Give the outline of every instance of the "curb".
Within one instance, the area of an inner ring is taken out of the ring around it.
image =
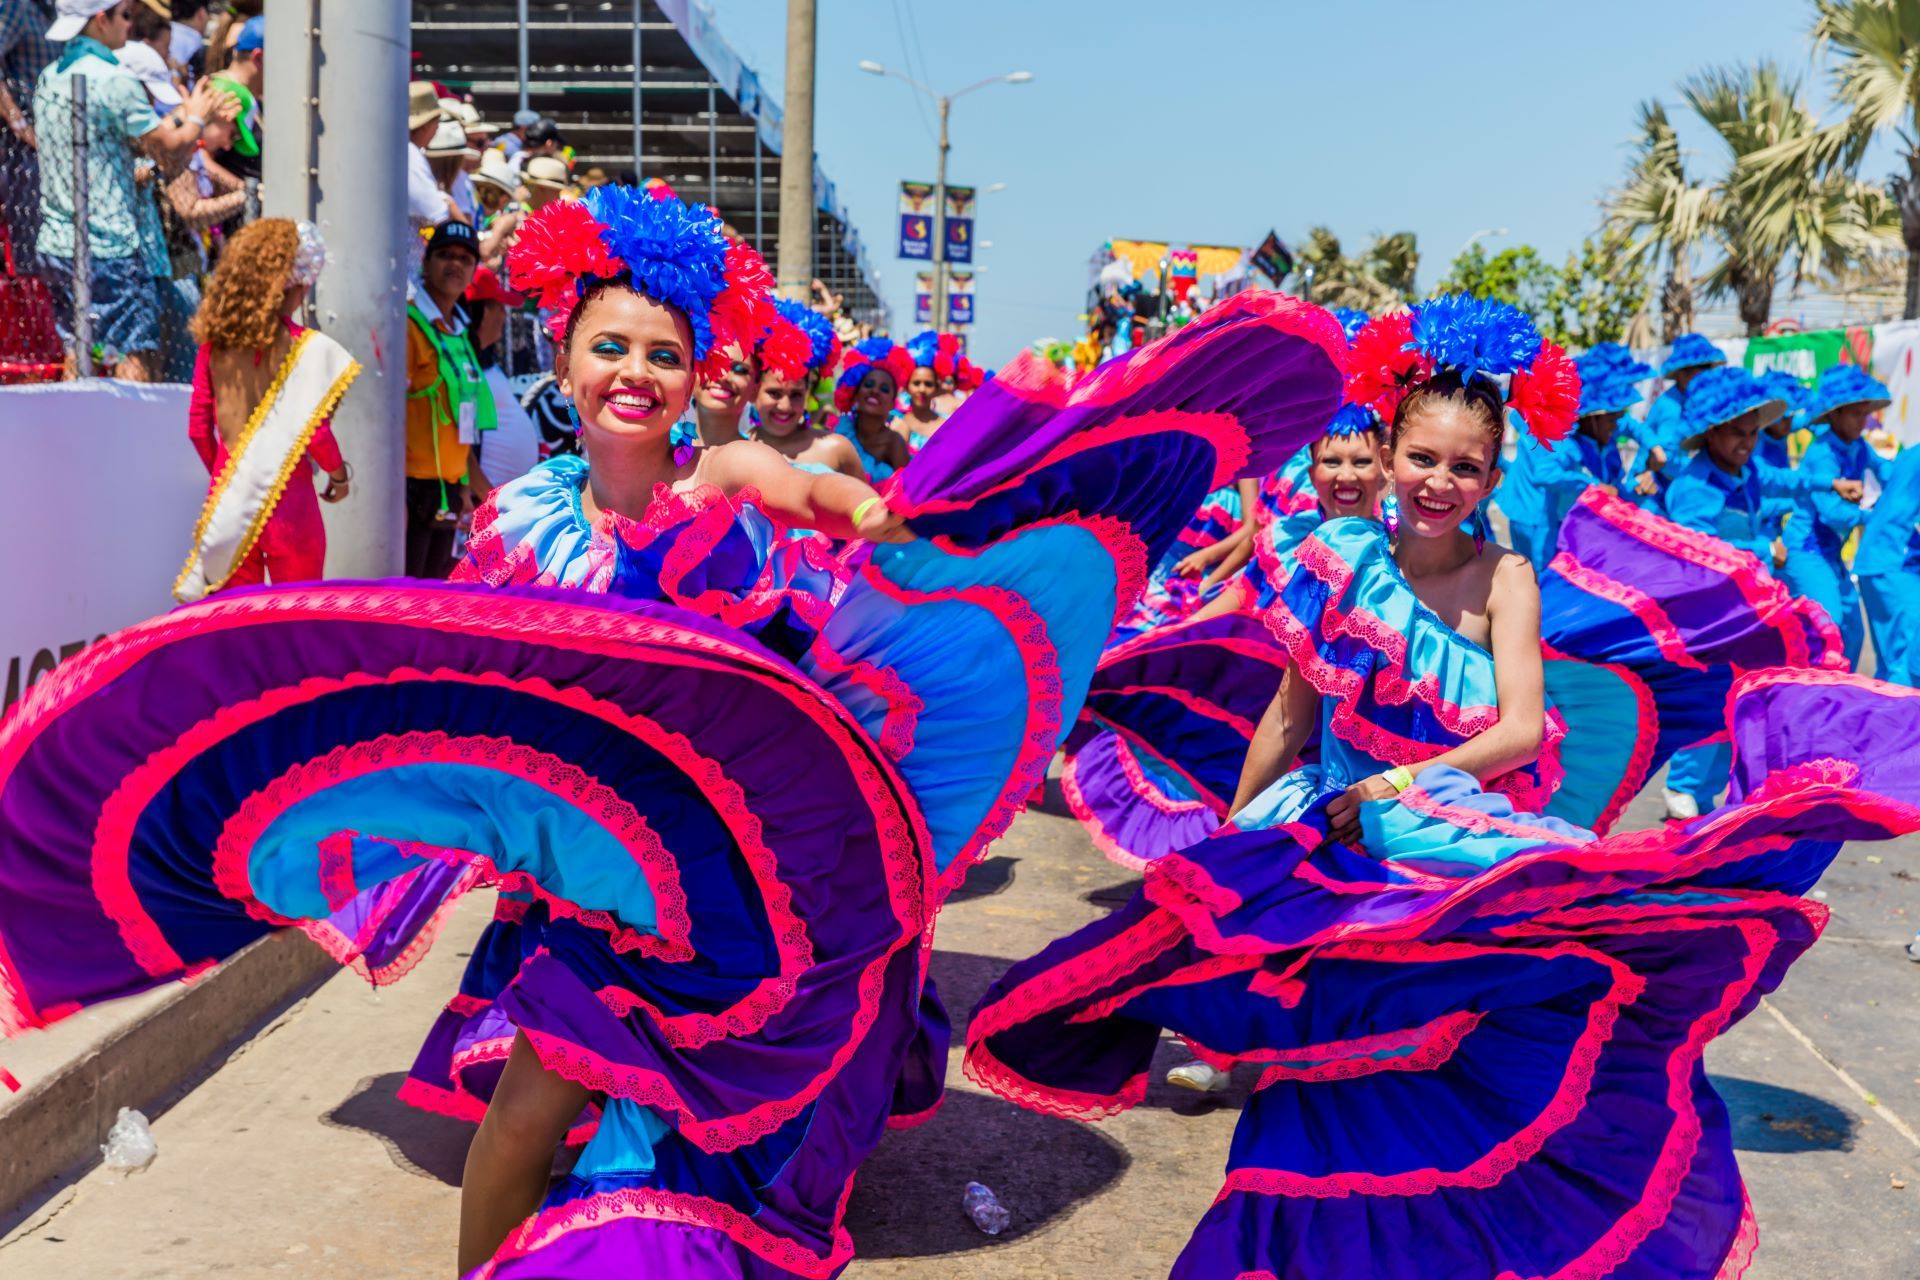
[[[229,1052],[295,1001],[310,993],[341,967],[300,931],[289,929],[254,942],[192,983],[175,984],[170,996],[18,1094],[0,1116],[0,1218],[13,1219],[36,1191],[53,1191],[49,1183],[97,1161],[100,1145],[121,1107],[141,1108],[152,1119],[187,1088],[217,1068]]]

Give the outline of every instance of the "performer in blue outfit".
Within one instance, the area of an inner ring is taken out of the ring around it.
[[[1546,448],[1525,431],[1518,432],[1514,457],[1495,500],[1507,515],[1513,548],[1541,569],[1554,557],[1558,528],[1588,485],[1600,485],[1609,493],[1618,493],[1623,485],[1623,465],[1616,437],[1624,415],[1643,398],[1635,383],[1653,373],[1651,367],[1634,359],[1629,349],[1618,343],[1602,343],[1575,360],[1583,385],[1576,431],[1556,448]]]
[[[1812,394],[1806,420],[1817,431],[1801,460],[1799,471],[1808,486],[1787,522],[1785,540],[1790,555],[1782,573],[1793,590],[1824,608],[1843,637],[1848,664],[1857,663],[1865,632],[1858,593],[1841,552],[1849,537],[1866,519],[1857,489],[1848,485],[1851,501],[1837,482],[1862,482],[1869,473],[1884,484],[1887,464],[1863,437],[1870,414],[1891,403],[1886,386],[1855,366],[1841,365],[1826,370]]]
[[[1663,514],[1665,491],[1679,470],[1681,441],[1687,436],[1683,410],[1691,381],[1706,369],[1726,364],[1725,353],[1702,335],[1692,333],[1680,336],[1657,372],[1673,383],[1656,400],[1643,421],[1633,429],[1630,436],[1638,446],[1629,476],[1629,498],[1643,507]]]
[[[1885,473],[1883,490],[1865,520],[1853,565],[1873,638],[1876,678],[1920,689],[1920,527],[1920,447],[1910,445],[1902,450]]]
[[[1387,530],[1357,520],[1330,520],[1302,542],[1294,575],[1268,619],[1293,661],[1250,750],[1232,820],[1206,841],[1156,860],[1130,903],[1002,974],[973,1013],[965,1069],[981,1085],[1036,1111],[1095,1120],[1142,1102],[1164,1027],[1216,1066],[1252,1065],[1222,1187],[1171,1271],[1172,1280],[1590,1276],[1707,1280],[1743,1274],[1756,1244],[1725,1109],[1701,1064],[1705,1045],[1758,1002],[1816,935],[1825,911],[1801,897],[1846,838],[1884,837],[1920,823],[1911,768],[1881,768],[1920,744],[1920,727],[1879,685],[1830,670],[1824,642],[1783,590],[1717,544],[1590,489],[1562,530],[1573,578],[1551,569],[1538,587],[1525,559],[1475,540],[1465,526],[1487,489],[1509,407],[1536,433],[1564,434],[1578,403],[1555,394],[1567,361],[1492,303],[1440,298],[1356,347],[1348,396],[1378,405],[1388,425],[1393,507]],[[1692,827],[1596,837],[1616,813],[1614,783],[1712,730],[1716,702],[1739,736],[1738,804]],[[1587,692],[1579,719],[1557,716],[1561,689]],[[1317,726],[1319,762],[1288,769]],[[1510,401],[1488,375],[1514,373]]]

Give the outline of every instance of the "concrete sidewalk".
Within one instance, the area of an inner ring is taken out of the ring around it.
[[[430,1020],[448,993],[489,908],[484,894],[465,905],[419,972],[377,994],[350,974],[341,974],[253,1039],[242,1052],[154,1124],[160,1156],[147,1171],[127,1177],[94,1170],[0,1244],[0,1274],[11,1280],[58,1280],[296,1274],[316,1280],[450,1276],[467,1125],[403,1108],[392,1096]],[[1920,1272],[1920,1150],[1905,1122],[1920,1118],[1920,970],[1896,951],[1920,909],[1920,839],[1848,849],[1823,886],[1835,922],[1778,996],[1712,1048],[1707,1062],[1728,1102],[1763,1236],[1751,1280],[1831,1275],[1857,1280],[1910,1280]],[[1213,1197],[1230,1134],[1251,1078],[1215,1101],[1154,1085],[1146,1105],[1097,1127],[1037,1116],[976,1092],[959,1078],[955,1051],[948,1104],[928,1126],[890,1135],[859,1178],[849,1215],[859,1254],[849,1280],[1149,1280],[1163,1275]],[[934,972],[957,1021],[1010,961],[1118,905],[1135,881],[1092,851],[1076,823],[1036,810],[1025,815],[942,916]],[[980,1235],[960,1213],[961,1189],[970,1178],[992,1185],[1013,1213],[1013,1227],[999,1240]],[[1644,799],[1634,812],[1642,826],[1652,817]],[[1179,1058],[1169,1043],[1158,1069]]]

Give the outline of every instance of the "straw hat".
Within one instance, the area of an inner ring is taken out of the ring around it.
[[[444,113],[431,82],[415,81],[409,84],[408,109],[408,121],[409,131],[418,129],[426,124],[441,118]]]
[[[448,157],[462,155],[467,148],[465,131],[457,120],[442,117],[433,136],[425,148],[428,157]]]
[[[511,195],[517,190],[520,180],[502,152],[496,149],[491,149],[483,154],[479,169],[472,174],[472,181],[477,184],[484,184],[495,187]]]
[[[522,179],[528,185],[558,190],[570,186],[571,178],[565,162],[554,156],[535,156],[528,160],[522,169]]]

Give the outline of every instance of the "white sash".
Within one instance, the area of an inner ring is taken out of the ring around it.
[[[252,550],[288,483],[304,464],[307,447],[320,423],[330,415],[361,367],[342,345],[311,328],[298,336],[273,382],[251,416],[206,499],[195,530],[192,549],[172,591],[180,602],[191,602],[220,589]]]

